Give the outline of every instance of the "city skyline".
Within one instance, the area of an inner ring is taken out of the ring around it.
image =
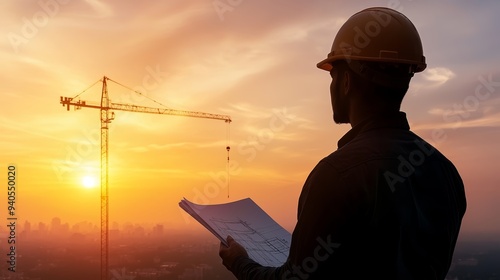
[[[195,231],[171,231],[165,228],[161,228],[146,230],[131,226],[129,230],[125,230],[118,234],[115,230],[110,233],[110,272],[113,277],[120,279],[117,275],[136,280],[151,279],[189,279],[194,280],[211,279],[234,279],[234,276],[222,266],[217,256],[219,241],[211,234],[207,232],[197,235]],[[99,228],[95,226],[92,232],[82,233],[62,230],[58,233],[50,232],[50,226],[45,225],[46,234],[37,234],[36,230],[28,233],[21,231],[18,265],[24,269],[15,274],[28,280],[55,280],[72,279],[81,280],[96,279],[99,272]],[[447,280],[494,279],[498,276],[497,261],[500,254],[500,241],[493,242],[485,240],[458,243]],[[51,222],[56,228],[67,223],[56,218]],[[9,274],[2,270],[0,274],[0,279],[9,279]]]

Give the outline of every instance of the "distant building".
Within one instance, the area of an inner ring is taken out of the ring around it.
[[[157,224],[157,225],[153,227],[152,231],[152,235],[155,237],[159,237],[163,236],[164,232],[164,226],[160,224]]]
[[[42,235],[47,233],[47,225],[45,223],[41,222],[39,222],[38,227],[39,234],[43,234]]]
[[[179,275],[178,279],[181,280],[203,280],[206,271],[212,269],[212,267],[206,264],[199,264],[192,268],[185,269],[184,273],[180,275]]]
[[[23,231],[22,232],[24,236],[26,236],[30,235],[31,231],[31,223],[29,221],[25,221],[23,228]]]

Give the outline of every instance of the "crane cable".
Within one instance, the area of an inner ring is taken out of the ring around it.
[[[90,86],[78,94],[71,99],[74,99],[78,97],[85,92],[91,88],[99,82],[102,82],[102,79],[100,79],[98,80]]]
[[[226,141],[227,159],[226,167],[227,183],[227,198],[229,198],[229,192],[230,174],[230,170],[229,172],[230,166],[230,154],[229,156],[230,150],[230,122],[227,122],[226,129]]]
[[[107,79],[125,88],[142,96],[159,105],[166,108],[170,109],[172,109],[167,106],[149,97],[137,90],[135,90],[129,87],[111,79],[108,77]]]

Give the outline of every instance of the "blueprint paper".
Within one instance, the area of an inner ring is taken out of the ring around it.
[[[250,258],[262,265],[274,267],[281,266],[286,260],[288,256],[291,240],[291,234],[278,224],[252,200],[248,198],[226,204],[206,205],[195,204],[189,201],[184,198],[178,205],[217,237],[222,242],[226,245],[226,237],[230,235],[247,250]]]

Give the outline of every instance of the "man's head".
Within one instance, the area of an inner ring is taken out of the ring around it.
[[[334,114],[334,121],[337,123],[352,123],[354,117],[362,118],[378,114],[388,114],[398,112],[400,109],[401,103],[409,87],[409,83],[413,75],[406,70],[406,65],[392,64],[373,62],[355,62],[349,63],[344,60],[339,60],[332,63],[332,70],[329,71],[332,78],[330,87],[331,101]],[[380,77],[377,81],[373,81],[369,77],[375,75]]]
[[[355,14],[345,22],[335,37],[331,51],[325,59],[316,65],[320,68],[329,71],[332,76],[331,93],[335,123],[353,123],[353,115],[359,119],[361,114],[367,115],[399,110],[402,99],[408,88],[410,80],[414,73],[423,71],[426,66],[419,35],[411,21],[402,14],[394,10],[386,8],[369,8]]]

